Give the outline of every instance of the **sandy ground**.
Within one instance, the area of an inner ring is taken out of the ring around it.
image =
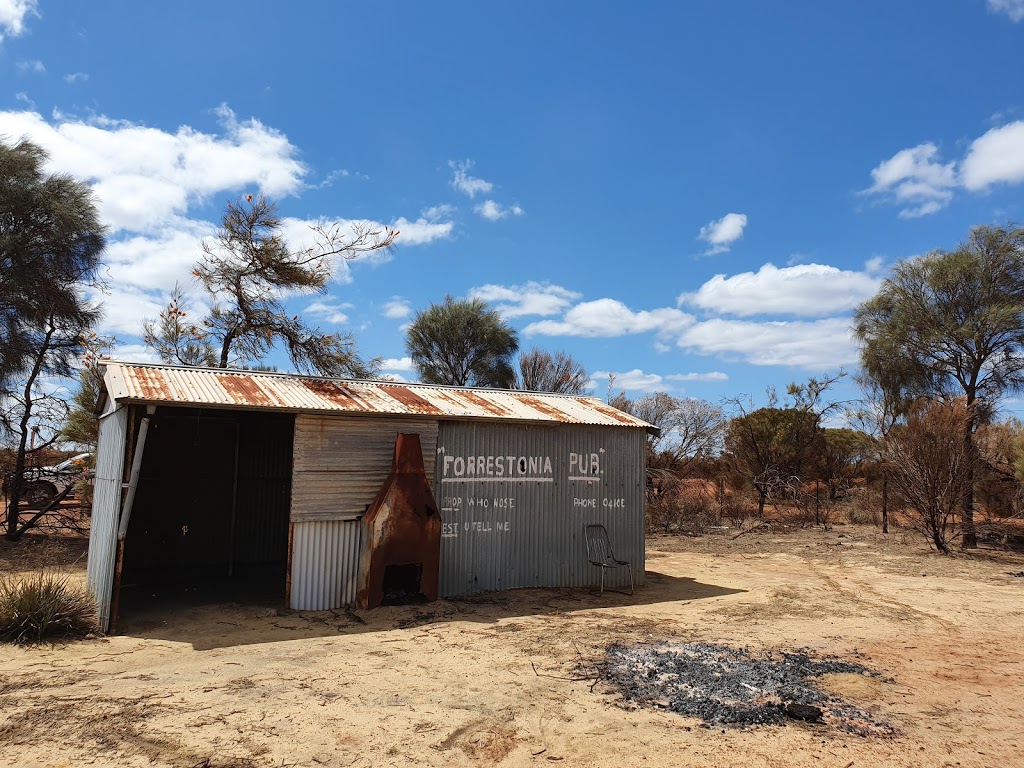
[[[910,533],[883,537],[871,528],[840,527],[833,531],[796,531],[648,540],[647,583],[634,597],[569,590],[527,590],[367,612],[293,614],[271,606],[214,605],[130,617],[119,636],[33,649],[5,648],[0,676],[0,764],[7,766],[360,766],[453,765],[706,766],[1024,766],[1024,576],[1024,556],[984,551],[969,559],[932,556]],[[895,738],[861,737],[803,723],[739,730],[708,727],[669,712],[628,708],[606,682],[582,679],[612,642],[656,642],[662,640],[700,641],[785,650],[801,648],[860,661],[882,676],[837,675],[823,683],[896,728]],[[84,545],[37,543],[0,548],[0,567],[12,570],[47,560],[73,561]],[[71,568],[80,577],[84,558]]]

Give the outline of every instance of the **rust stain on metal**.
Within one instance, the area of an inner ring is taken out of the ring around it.
[[[341,386],[331,381],[302,379],[302,385],[315,394],[346,409],[362,409],[371,410],[360,400],[349,393]]]
[[[442,410],[429,401],[423,398],[408,388],[398,385],[381,385],[381,389],[388,395],[412,410],[418,413],[431,414],[435,415],[444,413]]]
[[[568,422],[569,418],[567,414],[555,408],[548,403],[535,397],[522,395],[518,399],[528,405],[532,408],[551,417],[555,420],[561,422]]]
[[[165,400],[170,398],[170,394],[166,386],[162,372],[145,368],[138,367],[130,369],[144,398],[151,399]]]
[[[466,401],[482,409],[487,413],[498,415],[509,415],[510,413],[507,409],[471,391],[462,391],[458,393],[457,397]]]
[[[605,405],[599,401],[578,399],[578,401],[587,407],[591,408],[608,417],[627,425],[639,426],[636,419],[614,408]]]
[[[441,529],[441,517],[425,473],[419,434],[399,433],[396,438],[391,472],[362,519],[363,532],[358,580],[357,601],[360,608],[376,608],[386,600],[409,601],[420,597],[433,602],[438,596]]]
[[[241,404],[264,405],[270,405],[274,403],[251,377],[238,375],[223,375],[219,377],[219,382],[234,402]]]

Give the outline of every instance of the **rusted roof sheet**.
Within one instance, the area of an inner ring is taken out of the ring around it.
[[[393,415],[431,417],[439,419],[475,419],[598,425],[655,429],[645,422],[611,407],[595,397],[569,396],[530,392],[437,386],[403,383],[320,378],[278,373],[182,367],[111,361],[106,361],[104,379],[108,396],[117,401],[255,410],[284,410],[296,412],[335,412],[356,415]]]

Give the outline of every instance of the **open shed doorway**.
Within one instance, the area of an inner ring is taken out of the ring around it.
[[[251,604],[284,605],[286,591],[294,416],[268,413],[159,408],[151,421],[144,451],[138,487],[125,541],[117,611],[122,626],[131,624],[133,616],[159,611],[161,604],[197,605],[228,601]]]

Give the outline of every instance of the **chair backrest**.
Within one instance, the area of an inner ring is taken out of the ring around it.
[[[594,564],[610,563],[614,561],[607,529],[602,524],[589,524],[585,526],[585,535],[587,546],[589,560]]]

